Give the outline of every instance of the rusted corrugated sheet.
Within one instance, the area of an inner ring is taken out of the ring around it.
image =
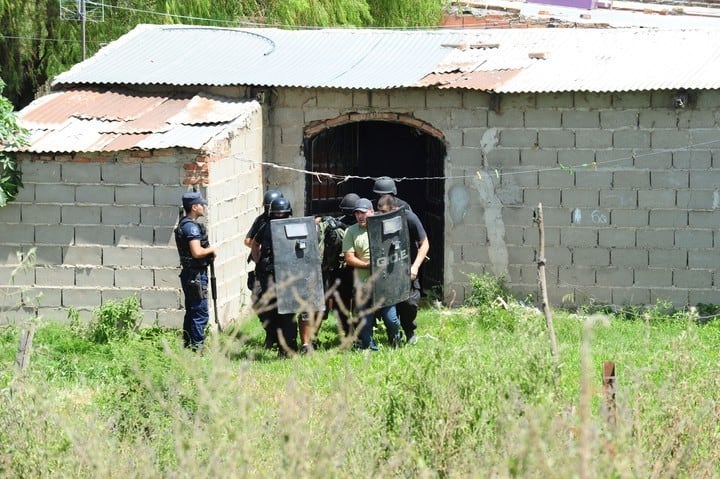
[[[37,153],[52,152],[91,152],[180,147],[200,149],[217,136],[227,132],[230,127],[239,128],[246,124],[249,113],[259,107],[257,103],[206,95],[178,95],[166,96],[117,90],[82,89],[57,92],[38,99],[20,112],[19,121],[30,132],[30,146],[23,150]]]

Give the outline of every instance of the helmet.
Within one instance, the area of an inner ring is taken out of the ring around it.
[[[280,197],[273,200],[270,205],[269,210],[270,214],[276,213],[287,214],[292,214],[292,208],[290,203],[288,199],[283,197]]]
[[[348,214],[352,214],[354,210],[355,204],[360,197],[355,193],[347,193],[342,199],[339,205],[341,212]]]
[[[274,199],[283,197],[283,193],[279,190],[275,189],[270,189],[265,192],[263,200],[263,205],[267,212],[267,210]]]
[[[378,195],[389,194],[397,195],[397,189],[395,183],[393,179],[387,176],[382,176],[377,178],[374,184],[373,188],[373,192]]]

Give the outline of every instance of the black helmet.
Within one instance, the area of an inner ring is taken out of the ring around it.
[[[283,197],[280,197],[273,200],[270,205],[269,210],[270,214],[276,213],[285,214],[292,214],[292,208],[290,203],[288,199]]]
[[[263,200],[263,205],[267,211],[271,203],[277,198],[282,198],[283,194],[280,190],[274,189],[270,189],[265,192]]]
[[[341,211],[346,214],[353,214],[355,204],[360,197],[355,193],[347,193],[342,199],[339,205]]]
[[[377,177],[373,187],[373,192],[378,195],[389,194],[397,195],[397,189],[395,183],[393,179],[387,176]]]

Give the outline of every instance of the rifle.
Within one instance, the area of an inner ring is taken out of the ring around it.
[[[214,263],[214,259],[209,263],[210,271],[210,275],[211,295],[213,300],[213,304],[214,320],[219,332],[222,333],[222,327],[220,323],[218,318],[217,299],[217,290],[215,272]]]

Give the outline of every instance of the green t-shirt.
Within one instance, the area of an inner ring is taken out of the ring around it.
[[[369,236],[366,228],[361,228],[359,224],[354,224],[347,228],[342,245],[343,252],[354,252],[355,256],[362,261],[370,261],[370,253]],[[365,282],[371,275],[371,269],[367,268],[355,268],[355,274],[360,281]]]

